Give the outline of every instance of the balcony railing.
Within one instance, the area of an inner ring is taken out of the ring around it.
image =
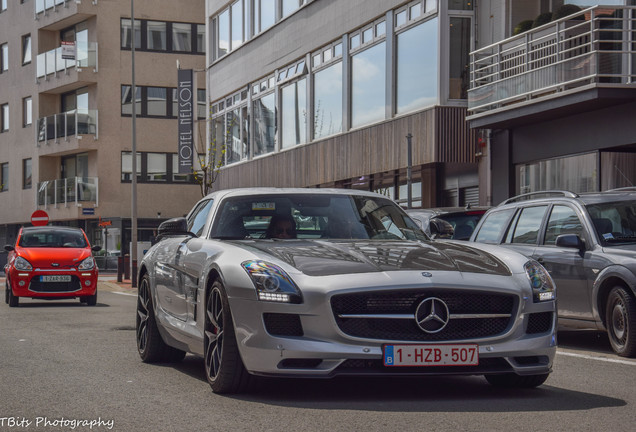
[[[65,113],[55,114],[50,116],[39,118],[37,122],[37,145],[39,146],[41,142],[63,138],[67,138],[78,135],[94,135],[94,139],[98,139],[98,110],[74,110]]]
[[[516,103],[533,100],[567,91],[575,91],[587,86],[636,87],[636,8],[627,6],[599,6],[589,8],[516,36],[477,50],[471,53],[471,85],[468,95],[468,109],[472,116],[503,108],[513,108]]]
[[[58,179],[45,181],[38,183],[37,196],[37,206],[47,208],[50,206],[58,206],[62,204],[66,206],[74,203],[77,207],[82,202],[94,202],[98,207],[99,199],[98,177],[72,177],[68,178]]]
[[[35,13],[36,19],[38,14],[45,13],[49,10],[54,10],[66,4],[67,3],[72,1],[76,3],[81,3],[82,0],[35,0]],[[85,1],[90,1],[94,4],[96,4],[98,0],[83,0]]]
[[[42,53],[37,56],[37,68],[36,70],[37,78],[42,78],[49,75],[58,73],[74,67],[79,69],[83,68],[92,67],[95,73],[98,69],[98,44],[95,42],[76,42],[76,60],[63,59],[61,47]]]

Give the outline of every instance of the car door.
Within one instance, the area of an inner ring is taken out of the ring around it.
[[[549,206],[548,204],[541,204],[539,205],[530,205],[520,208],[515,215],[506,234],[502,245],[514,250],[528,257],[532,257],[537,246],[542,225]]]
[[[589,236],[584,227],[581,216],[575,207],[565,204],[556,204],[551,208],[541,244],[535,249],[533,257],[547,269],[556,284],[557,294],[558,313],[560,317],[589,320],[593,319],[592,311],[591,286],[594,279],[591,268],[591,251],[569,247],[560,247],[556,245],[557,236],[567,234],[576,234],[589,245]]]

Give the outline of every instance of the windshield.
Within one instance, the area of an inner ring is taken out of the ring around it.
[[[605,245],[613,245],[629,243],[636,243],[636,200],[631,201],[613,202],[587,205],[587,208],[598,236],[600,242]]]
[[[417,226],[398,206],[388,199],[377,197],[306,193],[308,194],[262,195],[247,197],[233,197],[225,199],[221,205],[212,230],[212,237],[220,239],[284,239],[295,238],[318,239],[395,239],[428,240],[426,236]]]
[[[55,248],[59,247],[78,248],[83,248],[87,247],[85,238],[82,232],[73,230],[57,231],[51,231],[37,230],[39,231],[25,232],[21,235],[18,246],[25,247]]]

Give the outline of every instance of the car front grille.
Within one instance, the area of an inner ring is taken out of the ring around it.
[[[516,314],[517,298],[512,295],[460,290],[421,289],[409,291],[386,291],[336,295],[331,300],[332,311],[338,326],[345,334],[356,337],[392,341],[443,341],[476,339],[495,336],[503,333],[509,329]],[[447,325],[439,331],[428,333],[418,326],[415,317],[416,311],[422,300],[436,298],[444,302],[448,309],[449,317]]]
[[[543,312],[539,313],[533,313],[529,315],[528,323],[527,328],[527,333],[530,334],[544,333],[550,331],[552,327],[553,313],[551,312]]]
[[[271,313],[264,313],[263,316],[265,327],[268,333],[274,336],[303,336],[303,331],[299,315],[293,314]]]
[[[72,276],[71,282],[40,282],[38,275],[31,280],[29,287],[29,290],[34,292],[43,293],[70,293],[78,291],[81,289],[80,281],[77,276]]]

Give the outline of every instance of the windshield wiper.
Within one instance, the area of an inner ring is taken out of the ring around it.
[[[624,235],[622,236],[616,236],[609,238],[604,238],[605,241],[609,243],[626,242],[636,241],[636,235]]]

